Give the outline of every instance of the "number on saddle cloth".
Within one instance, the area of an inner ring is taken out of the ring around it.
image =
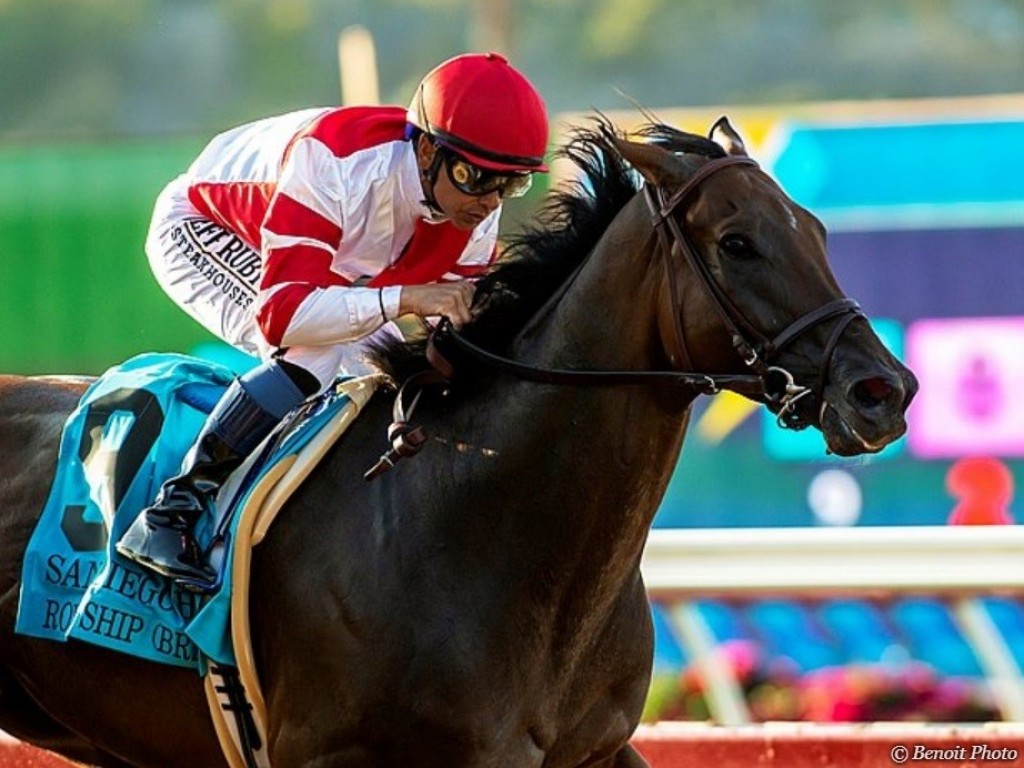
[[[27,547],[23,571],[23,585],[16,628],[19,633],[61,641],[73,637],[167,663],[193,667],[199,659],[195,648],[179,634],[181,625],[197,613],[200,600],[110,554],[111,546],[143,507],[152,502],[163,480],[175,474],[207,415],[233,377],[227,368],[182,355],[141,355],[107,372],[89,388],[63,429],[56,473],[49,497]],[[151,623],[143,614],[163,605],[173,620]],[[91,600],[102,591],[117,597],[111,603]]]

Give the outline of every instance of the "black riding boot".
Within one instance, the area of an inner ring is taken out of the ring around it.
[[[162,575],[175,579],[186,579],[196,587],[213,586],[218,576],[207,563],[193,533],[194,525],[213,501],[220,486],[276,426],[281,419],[269,413],[253,400],[236,380],[228,389],[210,414],[183,463],[181,473],[164,483],[153,505],[143,510],[117,543],[116,548],[121,555]]]

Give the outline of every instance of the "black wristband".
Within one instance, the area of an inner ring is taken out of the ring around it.
[[[378,294],[379,306],[382,318],[385,323],[389,322],[385,308],[383,297],[383,288],[378,289]]]

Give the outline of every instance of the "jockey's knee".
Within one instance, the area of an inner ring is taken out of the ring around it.
[[[306,397],[316,394],[323,390],[324,388],[317,376],[312,372],[302,366],[280,358],[277,363],[288,377],[302,393]]]
[[[299,369],[306,384],[297,384],[301,387],[310,385],[315,378],[316,389],[307,394],[314,394],[324,391],[334,382],[340,372],[346,368],[346,358],[343,345],[321,346],[289,347],[275,358],[290,370]]]

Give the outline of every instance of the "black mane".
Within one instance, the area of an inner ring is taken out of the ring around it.
[[[562,189],[550,192],[533,225],[505,240],[502,257],[492,270],[478,281],[474,302],[474,319],[462,329],[462,334],[477,345],[498,353],[504,350],[523,326],[560,287],[597,244],[612,220],[640,188],[641,179],[616,151],[612,142],[614,128],[604,117],[598,117],[593,128],[576,128],[557,155],[571,160],[578,170],[577,179]],[[391,341],[374,347],[371,354],[373,364],[397,384],[409,376],[428,367],[425,357],[425,338],[408,341]],[[650,122],[636,133],[648,142],[675,151],[714,157],[725,155],[721,147],[710,139],[684,132],[667,125]]]

